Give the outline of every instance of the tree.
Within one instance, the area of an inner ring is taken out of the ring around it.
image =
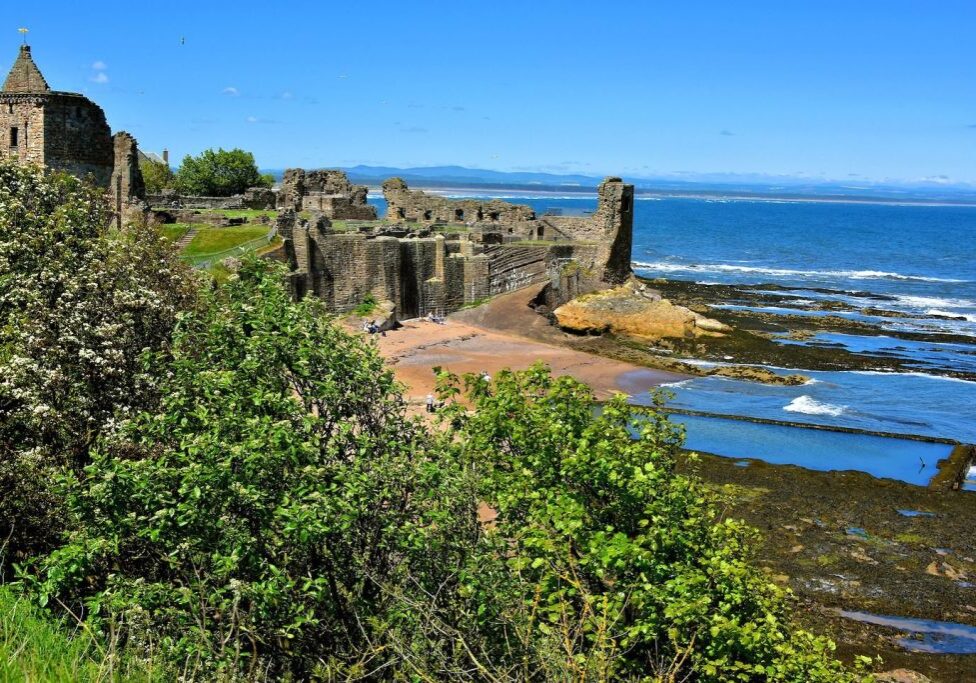
[[[242,193],[250,187],[260,186],[265,187],[270,185],[267,178],[259,173],[252,153],[239,149],[225,150],[221,148],[216,150],[208,149],[195,157],[189,155],[185,156],[175,176],[176,187],[182,193],[191,195],[210,196],[229,196]]]
[[[1,573],[8,559],[19,561],[50,546],[58,534],[63,520],[61,495],[54,489],[56,474],[63,468],[82,468],[87,464],[89,447],[120,415],[142,409],[154,400],[152,375],[144,371],[140,357],[146,352],[164,350],[180,311],[192,305],[195,282],[170,246],[151,228],[127,225],[122,231],[110,230],[104,192],[65,174],[46,175],[37,169],[0,163],[0,325],[0,499]]]
[[[164,189],[172,187],[175,181],[175,175],[167,163],[155,161],[151,159],[145,158],[140,161],[140,167],[148,194],[158,194]]]

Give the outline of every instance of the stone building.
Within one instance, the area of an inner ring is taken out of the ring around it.
[[[278,218],[278,233],[283,239],[282,256],[290,266],[289,282],[297,298],[311,293],[323,299],[332,311],[348,312],[368,298],[392,302],[400,320],[433,313],[446,314],[490,296],[547,282],[543,300],[552,307],[579,295],[626,281],[629,277],[633,214],[633,187],[616,178],[607,178],[599,188],[597,211],[590,217],[536,217],[525,208],[499,201],[483,204],[499,208],[499,217],[466,230],[437,233],[427,228],[414,232],[400,231],[398,237],[381,228],[358,232],[334,231],[329,220],[322,216],[313,222],[301,221],[292,206],[283,211]],[[457,211],[452,201],[434,197],[438,211]],[[411,202],[422,212],[426,195],[413,192]],[[400,180],[383,186],[398,192],[407,190]]]
[[[339,170],[321,170],[307,171],[297,168],[285,170],[278,198],[278,208],[299,211],[310,211],[319,213],[333,220],[375,220],[377,216],[375,208],[367,204],[367,186],[351,184],[344,172]]]
[[[32,58],[30,46],[25,44],[20,50],[0,93],[0,159],[16,159],[19,163],[41,165],[53,170],[65,171],[81,178],[90,178],[98,185],[110,190],[116,205],[142,198],[144,191],[136,157],[136,140],[127,133],[112,134],[103,111],[99,106],[81,94],[52,90]]]

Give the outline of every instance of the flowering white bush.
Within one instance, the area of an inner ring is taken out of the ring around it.
[[[180,311],[193,302],[193,279],[174,253],[152,228],[136,225],[113,231],[102,191],[65,174],[45,175],[41,170],[0,163],[0,537],[10,539],[6,547],[7,559],[15,559],[25,545],[44,544],[55,518],[58,496],[50,490],[52,468],[85,466],[92,441],[109,426],[114,416],[140,409],[152,401],[152,383],[142,369],[141,358],[145,352],[165,350]]]

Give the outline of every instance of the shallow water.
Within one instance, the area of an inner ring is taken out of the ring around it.
[[[976,627],[953,622],[949,622],[880,615],[862,612],[840,610],[839,614],[843,617],[864,623],[887,627],[912,634],[910,637],[900,637],[895,641],[908,651],[941,654],[976,654]]]
[[[770,368],[778,374],[802,373],[812,378],[812,382],[797,386],[779,386],[715,376],[688,379],[665,387],[675,395],[669,406],[690,410],[728,415],[736,415],[892,433],[954,439],[966,443],[976,443],[976,422],[972,418],[976,404],[976,383],[918,373],[888,373],[864,371],[813,371]],[[635,394],[631,399],[637,404],[648,404],[649,394]]]
[[[755,423],[739,420],[674,414],[669,417],[672,422],[686,426],[686,449],[706,452],[739,459],[744,458],[758,459],[773,464],[790,464],[821,471],[850,470],[862,471],[876,477],[895,479],[923,487],[937,473],[937,462],[949,455],[950,445],[868,435]]]
[[[821,332],[807,340],[796,340],[783,337],[774,339],[778,344],[802,346],[827,346],[843,348],[853,353],[892,357],[907,360],[921,368],[976,372],[976,346],[965,344],[930,342],[907,340],[881,335],[876,336]]]

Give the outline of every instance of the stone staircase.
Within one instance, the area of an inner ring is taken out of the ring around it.
[[[187,247],[197,234],[198,230],[197,228],[191,227],[176,241],[175,246],[177,251],[181,251]]]

